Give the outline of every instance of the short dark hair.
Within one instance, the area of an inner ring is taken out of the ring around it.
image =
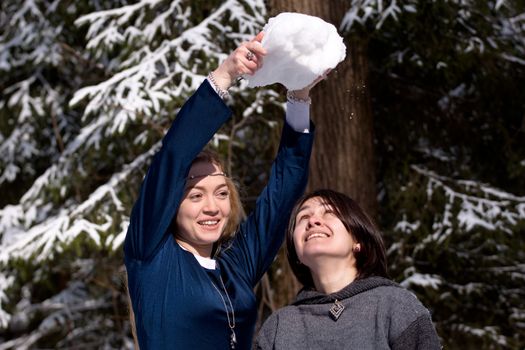
[[[360,251],[354,253],[356,261],[357,275],[356,279],[362,279],[371,276],[379,276],[388,278],[387,270],[386,251],[382,238],[378,230],[372,221],[359,205],[353,199],[342,193],[327,189],[320,189],[304,195],[298,201],[292,211],[286,235],[287,256],[290,265],[297,279],[307,288],[315,288],[310,269],[299,261],[295,247],[293,238],[296,222],[296,217],[299,211],[305,202],[311,198],[318,197],[323,204],[330,206],[357,243],[360,243]]]

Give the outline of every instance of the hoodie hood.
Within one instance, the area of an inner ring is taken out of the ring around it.
[[[363,279],[356,280],[351,283],[339,291],[327,295],[313,290],[309,290],[301,289],[292,305],[320,304],[333,303],[336,299],[338,301],[349,298],[366,291],[382,286],[390,286],[402,288],[400,285],[386,278],[374,276]]]

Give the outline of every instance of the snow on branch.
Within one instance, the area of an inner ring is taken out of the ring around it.
[[[518,222],[525,220],[525,197],[516,196],[492,187],[486,184],[468,180],[457,180],[438,175],[433,172],[418,166],[411,166],[415,171],[428,179],[427,188],[427,195],[430,200],[434,192],[440,191],[445,195],[446,201],[445,208],[440,221],[434,222],[433,227],[434,233],[429,238],[439,243],[444,241],[453,231],[456,224],[467,232],[479,227],[489,230],[500,230],[513,236],[513,229]],[[453,213],[452,208],[459,208],[458,213]]]
[[[226,55],[220,45],[222,41],[214,39],[214,30],[225,29],[224,20],[238,23],[240,32],[231,35],[231,31],[224,31],[223,36],[232,40],[247,39],[261,29],[263,18],[261,14],[262,2],[243,2],[236,0],[228,0],[200,22],[192,26],[187,20],[182,20],[188,13],[189,7],[184,10],[181,1],[173,2],[168,10],[160,15],[166,17],[172,14],[181,19],[179,23],[188,26],[181,29],[177,37],[163,39],[159,44],[146,42],[140,45],[127,56],[122,57],[115,74],[107,80],[93,86],[89,86],[77,91],[70,102],[71,107],[87,98],[87,105],[84,111],[84,117],[96,112],[119,109],[111,120],[112,126],[111,130],[121,131],[129,121],[134,119],[137,113],[152,118],[157,117],[162,103],[196,89],[207,73],[202,71],[203,60],[199,57],[204,53],[208,62],[221,61]],[[90,24],[88,32],[88,47],[105,46],[107,50],[112,46],[103,42],[112,43],[119,40],[127,40],[130,45],[135,45],[133,41],[139,36],[150,38],[154,33],[168,31],[158,19],[150,23],[143,23],[143,16],[137,14],[145,8],[159,5],[159,1],[143,1],[136,4],[113,10],[98,12],[78,18],[77,25]],[[131,25],[133,32],[123,28],[129,28],[128,20],[135,20]],[[246,12],[245,6],[251,6],[252,15]],[[123,37],[115,38],[117,32]]]
[[[145,164],[151,157],[160,145],[160,140],[157,146],[137,158],[120,172],[113,175],[108,182],[101,186],[79,205],[75,204],[63,208],[55,215],[51,215],[42,222],[33,225],[26,231],[26,227],[35,221],[35,208],[38,204],[38,200],[25,202],[15,206],[8,206],[0,211],[0,233],[3,233],[0,245],[0,262],[6,262],[13,258],[34,256],[35,261],[42,261],[52,256],[55,251],[60,249],[56,243],[69,243],[82,233],[87,234],[97,245],[101,245],[101,234],[107,231],[113,224],[113,217],[105,213],[108,207],[115,209],[123,214],[124,208],[117,192],[126,186],[128,177],[137,169],[144,168]],[[85,218],[96,215],[101,223],[95,223]],[[123,227],[117,235],[124,235],[127,227]],[[122,237],[114,237],[118,241],[122,241]]]
[[[430,287],[437,290],[443,282],[442,276],[426,274],[418,273],[414,267],[411,267],[405,270],[405,275],[409,276],[400,283],[403,286],[407,288],[411,288],[414,286],[418,286],[426,288]]]
[[[39,161],[51,158],[59,151],[51,126],[53,119],[56,134],[62,133],[61,137],[66,138],[70,127],[62,107],[67,92],[61,91],[61,86],[48,84],[44,75],[60,66],[64,61],[59,44],[59,35],[63,34],[64,27],[52,24],[50,20],[56,5],[43,4],[39,1],[26,0],[21,2],[7,1],[4,8],[2,27],[6,30],[0,33],[0,71],[5,70],[6,73],[0,75],[0,82],[4,87],[0,100],[0,106],[6,113],[5,136],[0,138],[0,185],[22,179],[23,183],[40,171],[36,168]]]
[[[41,153],[33,135],[36,131],[33,123],[34,117],[41,117],[44,115],[42,98],[31,96],[30,87],[37,78],[33,77],[19,82],[9,87],[5,90],[5,94],[11,96],[7,102],[7,106],[12,107],[16,105],[20,111],[15,122],[17,126],[7,137],[0,142],[0,154],[2,154],[1,164],[3,169],[0,173],[0,184],[14,181],[24,165],[30,173],[31,169],[30,161],[36,157]]]
[[[488,51],[495,52],[504,60],[525,66],[524,58],[525,54],[525,14],[521,8],[513,3],[505,0],[499,0],[495,2],[489,2],[484,5],[477,5],[474,1],[454,0],[448,2],[448,6],[453,13],[442,19],[437,19],[448,23],[456,23],[455,37],[451,40],[455,41],[455,50],[462,54],[483,54]],[[357,26],[373,26],[377,31],[383,27],[388,19],[398,20],[401,16],[405,16],[417,12],[424,2],[427,7],[429,2],[417,0],[411,0],[403,2],[395,0],[352,0],[350,8],[346,13],[340,25],[340,31],[349,32]],[[393,59],[401,61],[407,52],[399,52]],[[447,67],[447,62],[440,62],[438,67],[443,68]],[[416,52],[411,57],[426,56]],[[425,62],[414,59],[420,66]]]
[[[507,61],[525,66],[525,18],[525,13],[522,13],[507,19],[507,17],[501,21],[501,25],[498,24],[499,36],[502,38],[511,42],[515,52],[505,52],[501,53],[501,57]]]
[[[124,213],[125,209],[119,196],[119,191],[126,186],[134,170],[144,168],[146,163],[160,146],[160,140],[157,145],[144,154],[138,157],[131,163],[124,167],[122,171],[113,175],[108,182],[101,186],[79,205],[72,204],[64,206],[56,215],[50,215],[50,205],[43,203],[41,199],[24,196],[27,201],[16,205],[9,205],[0,210],[0,263],[5,266],[13,259],[33,257],[33,261],[39,262],[52,258],[55,252],[60,252],[63,245],[67,245],[80,235],[85,234],[97,245],[103,245],[103,238],[106,238],[105,245],[113,249],[119,248],[124,239],[129,221]],[[6,298],[5,291],[13,281],[13,277],[6,278],[0,270],[0,328],[6,327],[10,319],[10,315],[2,309],[2,301]],[[110,232],[115,220],[120,220],[118,232]],[[116,219],[107,213],[117,211]],[[51,317],[49,325],[57,321],[56,317]],[[33,336],[39,336],[37,331]],[[49,334],[46,330],[43,334]]]
[[[525,12],[519,13],[522,9],[514,8],[507,1],[499,1],[495,4],[494,9],[490,9],[490,4],[487,4],[488,12],[481,11],[468,2],[466,3],[459,1],[457,4],[458,8],[457,15],[457,21],[464,30],[464,34],[459,36],[458,38],[462,44],[459,47],[464,53],[475,52],[483,53],[489,50],[496,50],[503,59],[516,63],[523,64],[519,58],[525,54]]]
[[[415,12],[417,1],[407,1],[405,5],[400,4],[395,0],[388,1],[388,2],[381,0],[352,0],[350,8],[346,13],[340,25],[340,30],[344,32],[353,29],[351,28],[357,24],[362,25],[369,21],[375,22],[375,28],[380,29],[386,20],[390,18],[397,20],[399,15],[403,12]]]
[[[18,304],[12,317],[15,323],[23,327],[31,320],[35,319],[36,315],[43,315],[44,317],[37,329],[29,335],[16,338],[0,345],[0,350],[5,349],[26,349],[31,348],[41,339],[49,335],[60,331],[66,326],[70,326],[73,324],[91,324],[96,321],[98,317],[93,320],[86,313],[111,306],[111,301],[104,297],[96,299],[90,298],[88,294],[88,288],[83,282],[75,281],[70,283],[66,289],[46,300],[41,303],[33,304],[27,299],[23,302]]]
[[[521,65],[524,66],[525,66],[525,59],[504,53],[500,56],[504,59],[510,62],[516,63]]]
[[[46,13],[42,13],[39,9],[37,2],[32,0],[26,0],[21,3],[7,3],[5,10],[9,19],[0,34],[0,70],[9,71],[15,68],[23,66],[31,61],[35,64],[51,63],[53,64],[59,61],[60,53],[60,48],[55,39],[61,34],[62,26],[53,26],[49,21]]]
[[[107,122],[107,118],[102,117],[83,128],[80,133],[72,141],[68,143],[66,148],[57,161],[48,167],[44,173],[37,178],[29,189],[22,197],[20,201],[20,205],[23,209],[25,213],[25,223],[26,227],[30,226],[35,219],[31,214],[35,211],[30,206],[39,207],[40,217],[45,217],[48,211],[43,207],[45,204],[42,200],[45,198],[44,191],[58,188],[62,193],[65,189],[63,182],[71,175],[74,164],[73,159],[80,154],[80,149],[85,151],[91,146],[96,147],[102,136],[103,127]],[[0,225],[0,233],[2,228]]]
[[[501,346],[506,347],[509,345],[505,336],[501,335],[499,330],[492,326],[487,326],[479,328],[474,327],[464,324],[451,324],[450,327],[452,330],[467,334],[480,338],[486,337],[491,339],[495,343]]]
[[[14,276],[7,276],[0,272],[0,329],[7,327],[11,317],[8,313],[3,310],[3,303],[8,302],[5,292],[12,285],[14,281]]]
[[[86,24],[90,24],[87,36],[89,40],[87,47],[89,49],[94,49],[100,46],[106,49],[112,49],[115,43],[122,43],[126,40],[132,41],[137,40],[144,41],[145,38],[149,42],[159,30],[163,33],[169,33],[169,28],[166,27],[167,17],[173,17],[186,23],[186,17],[181,7],[181,1],[172,1],[168,10],[156,15],[155,19],[150,23],[142,23],[143,19],[142,12],[145,11],[165,2],[164,0],[146,0],[133,4],[124,6],[119,8],[95,12],[78,18],[74,23],[78,26],[82,26]],[[136,15],[136,19],[132,26],[128,26],[128,22]],[[144,24],[144,31],[138,28]]]

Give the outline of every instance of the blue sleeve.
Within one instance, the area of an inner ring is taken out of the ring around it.
[[[277,156],[272,166],[269,181],[257,200],[255,209],[241,225],[231,246],[224,249],[220,258],[228,262],[233,270],[240,274],[246,282],[253,286],[257,283],[272,263],[283,241],[290,214],[295,202],[303,193],[307,183],[309,162],[313,143],[313,124],[310,133],[298,133],[285,123]]]
[[[124,244],[124,251],[126,259],[149,260],[166,240],[169,234],[168,229],[182,199],[186,178],[193,160],[222,125],[229,119],[231,112],[206,80],[182,107],[168,132],[163,139],[161,148],[154,158],[143,181],[138,198],[133,207],[130,219],[130,223]]]

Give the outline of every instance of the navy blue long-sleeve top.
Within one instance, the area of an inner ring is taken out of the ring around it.
[[[272,166],[269,181],[257,200],[255,210],[240,225],[232,242],[216,256],[217,266],[216,270],[209,270],[201,266],[192,253],[182,249],[176,242],[170,225],[183,198],[185,183],[192,161],[220,127],[229,119],[231,112],[206,80],[183,106],[165,137],[161,148],[154,158],[141,187],[139,196],[133,208],[124,245],[129,291],[135,316],[138,340],[141,350],[152,349],[228,349],[230,344],[230,333],[225,306],[212,282],[221,289],[221,275],[235,311],[235,331],[239,349],[250,349],[257,315],[254,287],[273,261],[283,240],[288,219],[294,203],[303,192],[307,182],[308,166],[313,140],[313,133],[300,133],[293,130],[285,123],[277,156]]]

